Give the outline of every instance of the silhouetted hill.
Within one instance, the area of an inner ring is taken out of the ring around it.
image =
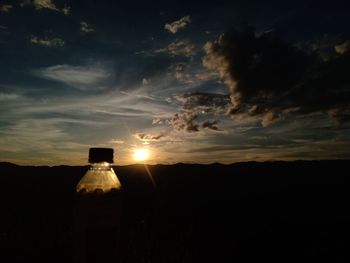
[[[15,167],[19,167],[17,166],[19,165],[8,162],[0,162],[0,165],[1,169],[11,168]]]
[[[123,262],[248,262],[268,260],[270,262],[349,262],[350,232],[350,218],[348,211],[350,200],[349,160],[338,161],[252,162],[224,165],[216,163],[209,165],[187,164],[163,165],[147,165],[155,183],[155,188],[144,165],[114,166],[115,170],[124,188],[123,233]],[[30,261],[61,262],[73,262],[73,220],[75,197],[75,186],[87,170],[88,166],[63,166],[47,167],[18,166],[8,163],[0,163],[0,176],[2,187],[0,194],[1,202],[0,233],[0,262],[26,262]]]

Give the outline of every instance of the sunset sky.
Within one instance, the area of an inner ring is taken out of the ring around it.
[[[350,36],[349,1],[164,1],[158,2],[144,1],[64,0],[22,0],[12,1],[0,0],[0,161],[34,165],[87,164],[88,147],[110,147],[115,149],[115,164],[136,163],[132,156],[135,149],[148,148],[150,154],[148,163],[172,163],[183,162],[200,163],[277,160],[350,158]]]

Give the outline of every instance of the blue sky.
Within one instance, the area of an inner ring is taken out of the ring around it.
[[[21,164],[50,165],[87,163],[88,147],[114,147],[117,164],[133,164],[132,154],[135,148],[149,148],[151,155],[148,163],[196,162],[200,163],[277,160],[350,158],[350,138],[350,24],[347,16],[348,4],[345,0],[325,3],[317,1],[232,1],[211,3],[182,1],[170,2],[128,1],[122,4],[117,1],[89,1],[17,0],[19,1],[0,1],[0,160]]]

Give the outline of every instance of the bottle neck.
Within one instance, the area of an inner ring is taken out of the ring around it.
[[[113,167],[111,167],[111,163],[105,162],[99,162],[97,163],[90,163],[90,169],[97,170],[109,170]]]

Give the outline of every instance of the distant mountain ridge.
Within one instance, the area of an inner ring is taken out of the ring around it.
[[[176,166],[245,166],[254,165],[252,166],[261,165],[286,164],[303,164],[336,163],[340,163],[349,162],[350,164],[350,159],[333,159],[311,160],[298,160],[288,161],[282,160],[260,161],[245,161],[226,164],[224,163],[216,162],[204,164],[202,163],[185,163],[181,162],[172,164],[145,164],[150,167],[159,166],[163,166],[167,167]],[[88,164],[84,165],[68,165],[64,164],[52,165],[25,165],[17,164],[10,162],[0,162],[0,167],[49,167],[53,168],[54,167],[84,167],[89,166]],[[113,165],[113,167],[125,167],[140,166],[144,166],[144,164],[140,164],[136,163],[137,164],[119,165]]]

